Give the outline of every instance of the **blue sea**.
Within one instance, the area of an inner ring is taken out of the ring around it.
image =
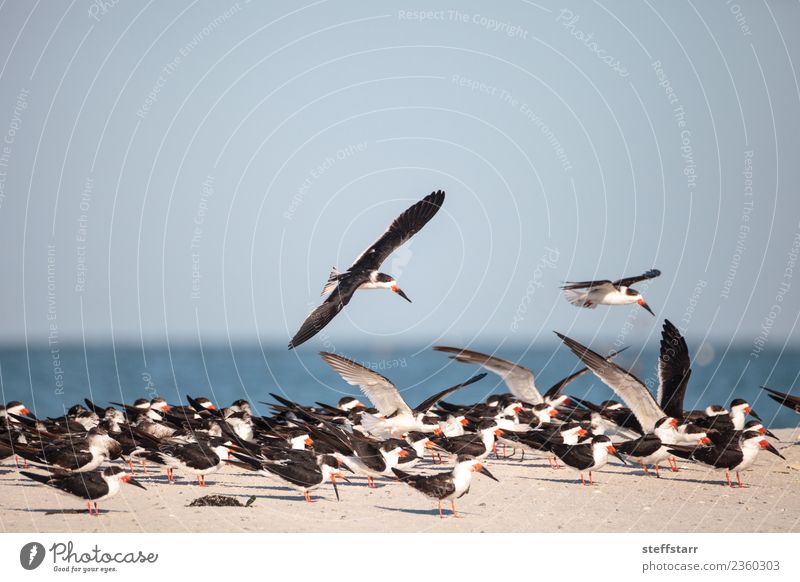
[[[171,403],[186,403],[185,395],[206,395],[222,407],[239,398],[247,398],[261,414],[269,414],[269,407],[259,402],[272,402],[272,392],[306,405],[316,401],[334,403],[344,395],[359,395],[358,388],[347,384],[323,362],[315,350],[304,346],[291,352],[279,345],[147,346],[139,346],[96,347],[60,346],[56,351],[45,347],[0,347],[2,401],[21,400],[39,416],[55,416],[86,397],[103,406],[112,401],[129,403],[138,398],[164,397]],[[769,427],[797,427],[800,416],[770,400],[759,387],[763,384],[782,391],[790,391],[798,377],[799,351],[764,351],[755,359],[747,349],[720,347],[694,365],[685,403],[688,410],[716,403],[726,405],[736,396],[747,399]],[[433,393],[460,382],[478,371],[477,367],[451,361],[445,354],[427,349],[421,351],[410,348],[376,349],[367,345],[337,346],[338,352],[380,372],[395,383],[412,406]],[[578,367],[576,358],[564,346],[554,345],[536,349],[508,346],[496,351],[495,355],[516,361],[535,370],[537,386],[542,392]],[[655,392],[657,352],[653,350],[630,350],[619,357],[617,362],[631,370]],[[489,393],[508,391],[498,376],[492,375],[450,397],[453,402],[472,402],[484,399]],[[611,392],[590,373],[568,387],[566,392],[595,401],[612,397]],[[497,347],[490,345],[473,345],[469,348],[491,354]]]

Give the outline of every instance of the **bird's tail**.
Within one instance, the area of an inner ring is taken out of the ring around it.
[[[333,266],[331,271],[324,287],[321,293],[321,297],[333,291],[336,287],[340,278],[341,274],[339,270]]]
[[[592,303],[587,301],[588,295],[585,291],[573,289],[565,289],[563,290],[565,297],[569,303],[578,307],[594,308],[596,306]]]
[[[675,445],[670,445],[668,449],[669,454],[671,454],[677,457],[685,459],[693,459],[695,447],[690,447]]]
[[[399,480],[404,482],[408,482],[414,480],[412,475],[401,470],[396,468],[392,468],[392,470],[396,476]]]

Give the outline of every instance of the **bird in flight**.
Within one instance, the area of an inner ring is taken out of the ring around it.
[[[660,276],[661,272],[656,269],[651,269],[642,275],[619,279],[615,281],[603,280],[576,282],[567,282],[561,287],[568,302],[579,307],[594,308],[598,305],[624,305],[636,303],[653,315],[653,311],[645,301],[640,292],[632,288],[631,285]]]
[[[326,300],[309,314],[298,331],[288,344],[290,350],[302,344],[322,330],[349,302],[357,289],[389,289],[407,301],[412,302],[402,290],[393,276],[377,271],[382,263],[398,248],[406,242],[429,222],[442,206],[446,192],[439,190],[432,193],[410,207],[397,217],[379,239],[363,252],[345,272],[340,272],[334,267],[322,291],[322,296],[329,294]]]

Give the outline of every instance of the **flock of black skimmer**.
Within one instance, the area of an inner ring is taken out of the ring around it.
[[[678,459],[689,460],[725,473],[727,485],[742,487],[741,472],[751,467],[761,450],[783,457],[768,439],[775,438],[746,400],[735,399],[727,406],[711,405],[702,410],[684,410],[684,400],[691,378],[691,359],[685,339],[670,321],[664,320],[657,368],[659,385],[655,397],[639,378],[613,361],[619,352],[602,355],[562,334],[556,334],[584,366],[541,393],[531,369],[505,359],[457,347],[435,346],[454,360],[486,370],[457,385],[445,388],[412,408],[389,378],[338,353],[322,352],[320,357],[348,384],[359,387],[369,403],[348,396],[333,404],[303,405],[274,393],[270,415],[259,416],[247,400],[238,400],[221,409],[205,397],[187,397],[188,405],[170,405],[162,398],[99,406],[87,398],[58,418],[39,419],[19,401],[0,408],[0,462],[16,463],[20,476],[85,500],[90,514],[99,515],[98,503],[116,494],[124,483],[144,488],[143,482],[163,470],[169,483],[176,482],[175,472],[205,487],[206,477],[229,465],[299,491],[309,503],[313,491],[329,482],[339,500],[338,482],[361,477],[371,489],[377,479],[406,485],[437,502],[439,515],[443,517],[442,502],[450,502],[453,517],[457,516],[455,500],[468,493],[476,472],[498,481],[486,466],[492,458],[504,457],[510,448],[521,462],[545,458],[554,471],[563,465],[575,471],[581,484],[595,485],[594,473],[611,461],[636,466],[659,477],[662,463],[678,472]],[[345,273],[333,269],[324,288],[327,299],[309,315],[290,342],[290,350],[312,338],[340,312],[358,289],[388,289],[408,300],[392,276],[377,271],[384,260],[434,218],[446,196],[438,190],[405,210]],[[637,304],[653,314],[644,297],[630,286],[661,275],[655,268],[638,277],[566,283],[562,288],[569,303],[584,308]],[[509,391],[470,405],[454,404],[446,400],[460,389],[483,379],[489,373],[500,375]],[[619,399],[595,403],[565,393],[572,380],[590,372],[613,390]],[[770,397],[800,413],[800,398],[765,387]],[[423,474],[414,469],[424,464],[437,471]]]

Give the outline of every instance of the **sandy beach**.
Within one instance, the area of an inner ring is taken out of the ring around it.
[[[0,530],[8,532],[560,532],[800,532],[800,444],[800,429],[773,430],[782,441],[776,445],[787,461],[762,451],[754,467],[742,474],[746,489],[723,487],[724,475],[690,462],[681,462],[678,474],[664,468],[660,480],[636,467],[614,463],[595,473],[595,487],[584,487],[570,469],[551,470],[543,457],[486,461],[499,483],[477,474],[470,493],[456,503],[461,519],[439,519],[434,502],[401,483],[380,479],[377,489],[369,490],[363,477],[350,477],[351,484],[340,483],[341,502],[336,502],[330,483],[314,492],[315,503],[307,504],[300,494],[271,479],[228,467],[209,477],[204,489],[179,476],[177,483],[168,484],[163,469],[150,465],[150,476],[137,475],[148,491],[125,485],[117,496],[102,504],[100,517],[88,517],[84,503],[19,476],[13,462],[6,461],[0,468]],[[245,503],[252,495],[256,498],[250,507],[186,507],[193,499],[210,494],[229,495]],[[443,469],[428,462],[418,464],[411,472],[429,472]]]

